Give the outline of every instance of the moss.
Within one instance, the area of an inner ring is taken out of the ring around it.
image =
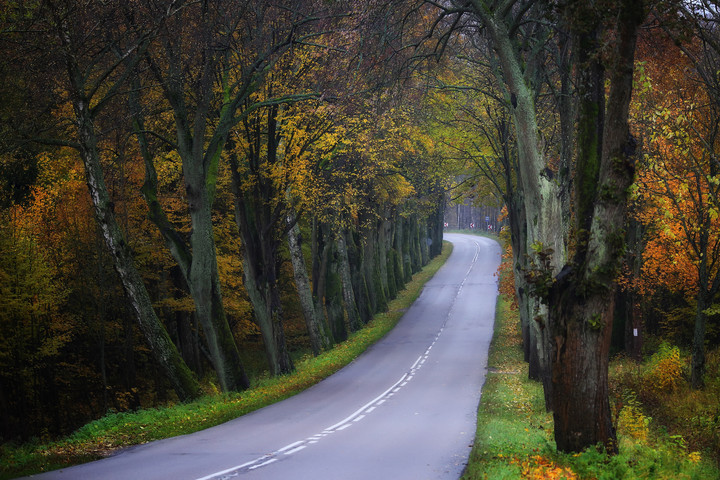
[[[589,327],[593,330],[599,330],[602,328],[603,324],[601,315],[598,313],[596,313],[586,320]]]
[[[600,188],[598,195],[599,200],[604,203],[617,203],[621,201],[620,195],[618,193],[618,187],[616,183],[611,181],[602,185]]]

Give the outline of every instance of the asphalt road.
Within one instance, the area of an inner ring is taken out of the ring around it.
[[[44,480],[59,479],[131,479],[216,480],[233,478],[312,480],[457,479],[463,471],[474,436],[477,407],[486,370],[488,345],[492,336],[497,288],[495,274],[500,260],[500,247],[496,242],[480,237],[446,233],[445,238],[454,244],[454,251],[448,261],[426,285],[423,291],[392,332],[341,371],[294,397],[218,426],[196,433],[129,448],[103,460],[31,477]]]

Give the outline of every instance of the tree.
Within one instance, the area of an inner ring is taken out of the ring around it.
[[[103,116],[121,89],[126,86],[129,74],[138,63],[149,42],[152,26],[142,22],[127,30],[123,29],[118,9],[95,5],[91,8],[83,9],[71,2],[47,2],[25,10],[16,5],[16,15],[7,17],[7,21],[13,22],[6,44],[19,44],[29,51],[34,51],[35,42],[42,42],[46,51],[46,56],[11,57],[18,62],[18,68],[42,66],[41,75],[58,76],[60,90],[67,93],[66,102],[72,108],[58,110],[74,128],[61,133],[66,137],[58,139],[33,139],[46,143],[69,146],[77,150],[84,163],[87,182],[99,227],[142,331],[158,363],[163,368],[181,400],[198,396],[199,385],[180,356],[154,311],[147,291],[134,263],[132,252],[116,219],[112,201],[105,184],[101,161],[102,157],[98,147],[100,134],[98,127],[104,120]],[[108,36],[99,29],[101,25],[116,35]],[[25,32],[41,32],[30,39]],[[62,101],[58,101],[54,106],[62,106]]]
[[[600,442],[613,452],[616,448],[607,394],[607,375],[614,287],[622,251],[625,202],[634,171],[635,141],[629,132],[627,117],[632,85],[635,42],[638,26],[644,19],[644,5],[640,2],[593,2],[570,4],[512,1],[499,4],[474,0],[470,2],[451,2],[441,8],[441,16],[452,19],[452,25],[462,25],[485,33],[496,53],[498,61],[498,81],[511,108],[518,158],[518,184],[525,206],[526,244],[534,265],[525,273],[533,288],[532,295],[544,304],[533,322],[539,327],[541,351],[550,374],[544,377],[544,387],[554,413],[556,444],[561,451],[578,451]],[[534,63],[542,60],[542,39],[550,35],[542,19],[551,18],[556,29],[567,32],[572,46],[576,93],[578,100],[575,134],[577,145],[574,157],[572,247],[566,251],[562,197],[570,177],[559,176],[545,156],[535,100]],[[518,38],[521,32],[535,29],[539,40],[527,43]]]
[[[184,184],[191,226],[190,236],[187,242],[172,224],[158,199],[158,179],[147,131],[142,99],[138,95],[141,85],[136,83],[128,98],[130,110],[146,168],[146,180],[142,190],[150,211],[150,217],[157,226],[179,267],[194,303],[194,314],[203,328],[211,359],[223,391],[243,389],[250,385],[225,315],[217,263],[216,249],[213,231],[212,210],[221,153],[228,134],[228,123],[234,114],[233,110],[216,125],[210,122],[209,114],[215,106],[215,78],[226,50],[214,47],[215,42],[224,45],[232,39],[235,30],[225,28],[222,7],[214,4],[194,5],[178,4],[176,13],[163,26],[157,39],[148,48],[142,59],[173,113],[176,140],[169,141],[181,159]],[[164,6],[148,4],[145,16],[163,16]],[[130,10],[127,14],[129,24],[135,23],[138,13]],[[237,17],[227,17],[227,22],[237,21]]]
[[[664,59],[653,62],[653,66],[646,69],[648,88],[639,110],[644,113],[639,120],[645,130],[647,154],[639,172],[638,193],[643,207],[639,215],[643,223],[649,226],[653,234],[645,247],[643,269],[644,283],[652,289],[664,284],[670,291],[682,293],[695,306],[691,382],[694,388],[702,387],[705,362],[706,323],[720,288],[720,239],[717,235],[720,192],[720,166],[717,159],[720,125],[720,112],[714,99],[718,93],[715,75],[718,63],[717,50],[697,40],[683,45],[684,56],[674,45],[667,45]],[[699,78],[687,78],[691,63]]]

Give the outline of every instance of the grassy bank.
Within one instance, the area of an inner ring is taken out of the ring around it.
[[[508,302],[500,299],[498,306],[495,335],[491,347],[487,375],[478,412],[478,425],[475,442],[463,480],[492,479],[672,479],[720,479],[720,473],[706,452],[690,451],[681,437],[667,433],[663,428],[652,426],[649,418],[638,412],[639,405],[628,401],[618,414],[620,420],[618,430],[620,455],[609,456],[593,448],[576,455],[558,454],[554,447],[552,416],[544,411],[542,388],[538,383],[527,380],[527,367],[522,358],[521,343],[517,314],[509,308]]]
[[[120,448],[198,431],[224,422],[289,397],[311,386],[345,366],[393,328],[406,310],[419,295],[424,285],[446,261],[453,247],[446,241],[442,254],[414,276],[397,298],[390,303],[388,312],[378,314],[364,329],[351,335],[350,339],[317,357],[307,356],[297,362],[295,373],[280,377],[260,379],[251,389],[238,393],[206,396],[194,402],[171,405],[160,408],[110,414],[83,427],[67,438],[50,444],[3,445],[0,449],[0,479],[7,479],[69,466],[100,458]]]

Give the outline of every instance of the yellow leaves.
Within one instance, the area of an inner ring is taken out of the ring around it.
[[[177,151],[173,150],[154,160],[154,163],[157,174],[160,188],[170,189],[182,181],[182,162],[180,156]]]
[[[716,221],[718,218],[718,210],[716,207],[712,206],[708,208],[708,214],[711,221]]]
[[[648,438],[650,418],[645,416],[639,407],[635,405],[627,405],[623,407],[618,416],[618,433],[642,442],[646,442]]]
[[[675,391],[683,380],[683,376],[682,371],[684,364],[680,356],[680,352],[678,347],[668,345],[663,343],[660,347],[659,351],[654,354],[651,359],[651,369],[646,378],[651,387],[658,392],[670,392]]]
[[[702,454],[699,452],[695,451],[688,454],[688,460],[691,462],[696,464],[701,462],[702,458]]]

